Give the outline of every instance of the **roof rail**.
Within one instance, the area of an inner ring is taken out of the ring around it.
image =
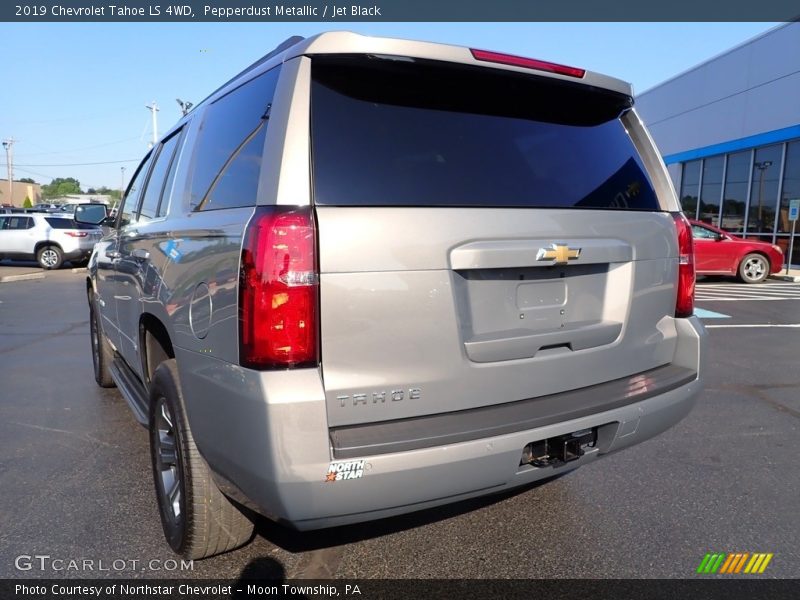
[[[303,36],[291,36],[284,41],[267,54],[256,61],[234,76],[216,89],[203,99],[199,104],[203,104],[206,100],[231,83],[242,76],[253,70],[270,59],[305,39]]]

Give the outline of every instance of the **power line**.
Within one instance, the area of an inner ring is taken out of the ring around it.
[[[133,162],[140,162],[140,158],[133,159],[110,161],[98,162],[76,163],[48,164],[23,164],[21,165],[15,164],[14,167],[55,167],[78,166],[87,166],[111,164],[115,164]]]
[[[52,151],[32,153],[27,153],[23,155],[26,157],[49,155],[59,154],[64,155],[68,155],[72,153],[115,145],[139,139],[137,136],[125,139],[81,148],[75,148],[59,151]]]

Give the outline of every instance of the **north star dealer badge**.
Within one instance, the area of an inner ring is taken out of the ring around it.
[[[365,460],[358,460],[356,461],[349,461],[331,462],[326,477],[325,481],[328,482],[355,479],[363,477]]]

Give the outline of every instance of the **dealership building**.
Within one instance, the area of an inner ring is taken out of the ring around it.
[[[739,235],[778,244],[787,252],[792,225],[789,219],[789,201],[800,198],[800,23],[794,22],[779,26],[648,90],[637,97],[637,109],[651,132],[668,168],[686,214]],[[800,240],[796,240],[792,264],[800,264]]]

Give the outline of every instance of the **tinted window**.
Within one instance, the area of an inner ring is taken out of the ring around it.
[[[618,117],[631,105],[628,96],[558,81],[479,68],[459,68],[430,61],[395,61],[349,57],[316,57],[312,65],[312,136],[315,203],[333,205],[555,207],[658,209],[657,199],[635,149]]]
[[[192,166],[190,203],[196,211],[256,205],[255,189],[260,171],[260,160],[266,124],[279,73],[278,69],[274,69],[244,84],[215,102],[206,109],[200,130]],[[236,177],[247,177],[246,181],[231,181]]]
[[[199,208],[204,209],[229,208],[253,205],[255,203],[266,131],[266,126],[261,126],[228,164],[214,183],[205,200]]]
[[[94,225],[83,223],[77,223],[72,219],[53,217],[46,217],[45,220],[53,229],[71,229],[90,230],[99,229],[99,227]]]
[[[28,217],[9,216],[3,218],[2,229],[7,230],[23,230],[31,228],[34,226],[32,218]]]
[[[141,164],[129,186],[121,208],[120,217],[118,222],[118,226],[124,226],[134,221],[134,215],[137,210],[141,193],[141,189],[154,154],[150,153]]]
[[[161,201],[166,175],[172,163],[178,143],[181,138],[180,131],[173,135],[162,144],[149,178],[139,212],[139,221],[146,221],[155,218],[159,211],[159,205]]]

